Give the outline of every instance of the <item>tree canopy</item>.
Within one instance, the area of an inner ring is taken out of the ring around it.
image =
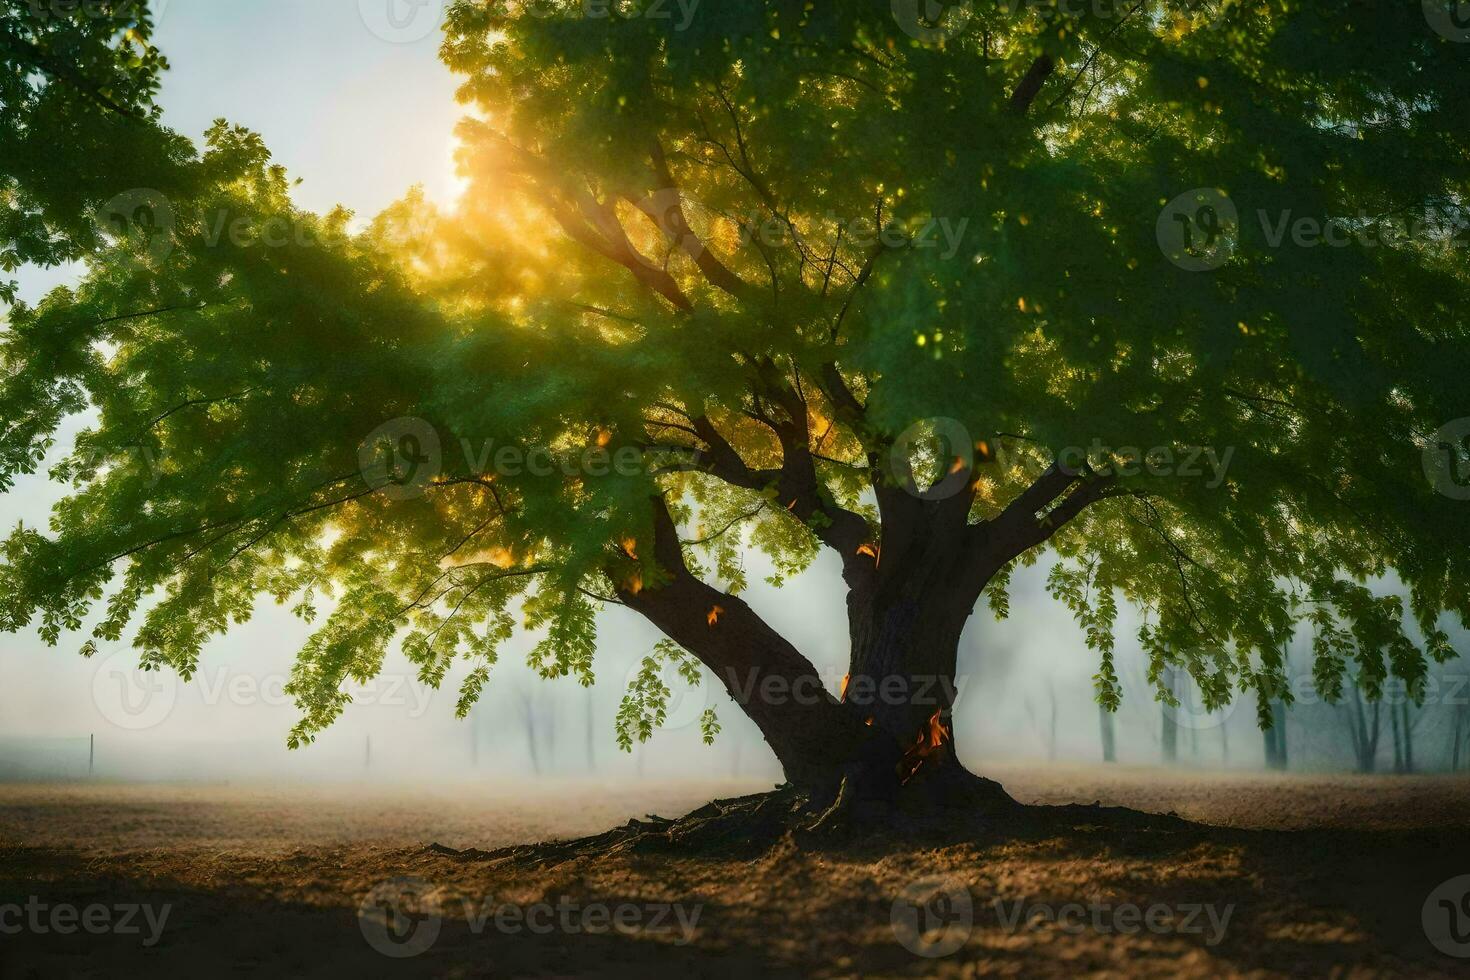
[[[707,665],[805,663],[742,602],[744,548],[761,549],[784,579],[834,549],[855,610],[911,587],[954,592],[966,616],[983,591],[1002,616],[1010,570],[1053,550],[1052,591],[1070,607],[1099,657],[1098,699],[1117,704],[1112,638],[1119,600],[1143,607],[1151,680],[1182,666],[1214,705],[1240,691],[1290,699],[1279,650],[1303,620],[1315,629],[1318,688],[1335,697],[1349,674],[1372,695],[1391,673],[1416,691],[1429,659],[1451,658],[1446,614],[1470,628],[1470,508],[1425,462],[1466,466],[1470,324],[1465,197],[1470,176],[1470,48],[1441,33],[1419,5],[1316,0],[1240,3],[949,4],[937,21],[898,1],[742,2],[619,9],[594,17],[582,2],[459,2],[449,8],[443,58],[463,79],[462,166],[472,182],[457,210],[439,210],[415,193],[359,229],[348,213],[304,214],[259,136],[220,122],[196,150],[158,126],[149,101],[160,65],[142,18],[64,35],[47,20],[4,24],[3,174],[7,254],[31,263],[87,255],[85,283],[11,310],[2,348],[0,482],[37,468],[61,419],[86,410],[96,418],[52,476],[72,488],[47,529],[17,528],[0,565],[0,629],[38,628],[53,643],[103,607],[86,647],[120,639],[133,619],[143,662],[191,674],[205,645],[268,594],[311,621],[324,599],[333,607],[299,655],[290,687],[304,714],[291,739],[306,742],[345,707],[344,681],[372,677],[396,642],[431,683],[467,657],[466,709],[518,623],[545,631],[531,658],[542,673],[592,679],[597,609],[618,601],[642,613]],[[77,160],[107,163],[42,179],[34,141],[52,141]],[[1392,573],[1407,587],[1408,607],[1369,588]]]

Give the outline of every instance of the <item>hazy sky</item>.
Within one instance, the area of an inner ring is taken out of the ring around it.
[[[370,217],[418,182],[436,201],[452,201],[456,190],[453,129],[463,111],[453,97],[457,82],[439,60],[438,0],[152,0],[157,26],[155,41],[170,61],[160,95],[166,125],[196,140],[219,117],[260,132],[278,161],[303,182],[294,193],[299,205],[318,212],[340,203]],[[22,297],[32,301],[53,285],[74,278],[75,270],[32,270],[22,278]]]

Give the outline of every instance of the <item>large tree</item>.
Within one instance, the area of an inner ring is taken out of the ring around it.
[[[58,639],[106,599],[91,641],[119,639],[134,616],[143,664],[191,673],[205,644],[269,593],[309,620],[326,597],[333,609],[299,655],[290,687],[304,713],[292,742],[307,741],[345,708],[344,682],[373,675],[396,642],[432,683],[468,657],[462,708],[476,698],[517,618],[545,632],[531,659],[542,673],[591,679],[598,609],[619,602],[670,637],[658,656],[707,668],[759,727],[792,782],[818,800],[891,799],[907,784],[968,801],[1005,798],[954,763],[948,727],[959,637],[983,596],[1003,616],[1010,573],[1052,551],[1051,590],[1071,608],[1098,657],[1097,698],[1115,708],[1114,621],[1121,600],[1145,609],[1141,640],[1162,700],[1171,668],[1188,671],[1211,708],[1246,690],[1263,706],[1291,697],[1279,651],[1303,619],[1315,629],[1318,688],[1335,698],[1351,676],[1373,697],[1391,674],[1419,692],[1429,659],[1450,657],[1445,615],[1470,623],[1470,504],[1459,498],[1467,372],[1470,334],[1463,210],[1470,170],[1468,46],[1431,5],[1293,0],[1269,3],[929,4],[859,0],[635,6],[464,1],[449,9],[444,53],[473,112],[461,129],[469,191],[454,214],[412,196],[353,235],[346,214],[301,214],[258,138],[220,124],[201,153],[145,184],[166,198],[151,221],[120,227],[81,287],[14,310],[4,341],[2,476],[33,469],[67,410],[97,415],[53,476],[74,487],[46,531],[17,528],[0,566],[0,627]],[[831,550],[847,593],[850,669],[843,691],[822,690],[811,662],[742,599],[745,548],[766,552],[780,581]],[[661,684],[641,678],[626,716],[657,712]],[[1391,573],[1407,586],[1408,608],[1369,589]]]

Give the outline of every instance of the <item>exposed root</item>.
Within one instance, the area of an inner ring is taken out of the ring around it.
[[[868,770],[856,766],[846,773],[834,798],[813,798],[786,784],[766,793],[713,801],[675,820],[651,815],[597,835],[574,840],[513,846],[490,851],[474,849],[459,851],[435,843],[425,851],[462,861],[499,862],[544,869],[582,858],[623,853],[763,854],[783,840],[792,846],[821,848],[828,842],[878,841],[920,835],[965,836],[983,828],[993,832],[1016,815],[1032,810],[1011,799],[995,782],[974,775],[955,764],[924,766],[907,785],[885,793],[877,788]]]
[[[806,803],[806,798],[787,785],[770,792],[731,799],[715,800],[676,820],[650,815],[601,834],[574,840],[512,846],[491,851],[469,850],[457,852],[437,844],[425,849],[433,853],[452,856],[462,860],[504,862],[531,867],[551,867],[582,857],[628,852],[663,851],[713,852],[750,849],[765,850],[791,828]]]

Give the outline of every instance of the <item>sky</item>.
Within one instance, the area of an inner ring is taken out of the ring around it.
[[[467,723],[454,720],[455,674],[440,692],[422,686],[401,654],[391,655],[382,676],[316,745],[288,754],[284,739],[297,714],[280,689],[310,628],[265,602],[251,622],[210,644],[194,682],[138,674],[128,647],[106,647],[90,662],[76,655],[84,635],[68,636],[53,650],[30,633],[0,637],[0,778],[26,764],[48,773],[85,771],[90,737],[102,774],[154,778],[372,778],[544,771],[557,775],[726,775],[775,780],[780,772],[750,722],[709,682],[694,692],[670,676],[676,695],[666,730],[632,757],[616,753],[611,725],[621,692],[658,635],[623,609],[603,615],[595,688],[588,692],[569,680],[539,682],[521,663],[534,638],[519,636],[503,653],[482,704]],[[297,204],[317,212],[342,204],[366,219],[420,183],[433,201],[452,205],[459,185],[453,166],[456,81],[438,60],[440,0],[158,0],[157,44],[171,61],[160,95],[166,125],[196,140],[218,117],[256,130],[299,184]],[[1053,713],[1060,718],[1060,752],[1074,758],[1097,758],[1099,737],[1090,681],[1097,665],[1066,610],[1044,595],[1045,562],[1015,576],[1012,620],[997,625],[982,605],[961,642],[956,735],[962,755],[1042,752]],[[827,554],[780,592],[762,583],[762,560],[750,555],[751,604],[810,658],[833,689],[841,681],[847,650],[844,602],[836,560]],[[1128,653],[1135,622],[1120,622],[1120,673],[1132,693],[1119,720],[1121,751],[1156,758],[1158,710]],[[60,490],[42,472],[0,498],[0,528],[43,523]],[[77,276],[79,269],[22,270],[20,295],[29,302]],[[716,707],[725,730],[713,749],[699,743],[697,718],[706,706]],[[1228,722],[1250,738],[1250,705]],[[1224,737],[1209,723],[1202,732],[1206,754]],[[50,462],[57,460],[81,419],[68,424]]]
[[[465,112],[455,99],[456,80],[438,59],[440,0],[151,0],[156,22],[155,42],[169,60],[159,99],[167,126],[197,141],[217,118],[261,132],[277,161],[303,181],[293,194],[299,206],[321,213],[340,203],[366,219],[420,183],[431,200],[451,204],[459,187],[454,164],[454,127]],[[33,302],[56,284],[74,280],[78,269],[28,270],[21,280],[22,298]]]

